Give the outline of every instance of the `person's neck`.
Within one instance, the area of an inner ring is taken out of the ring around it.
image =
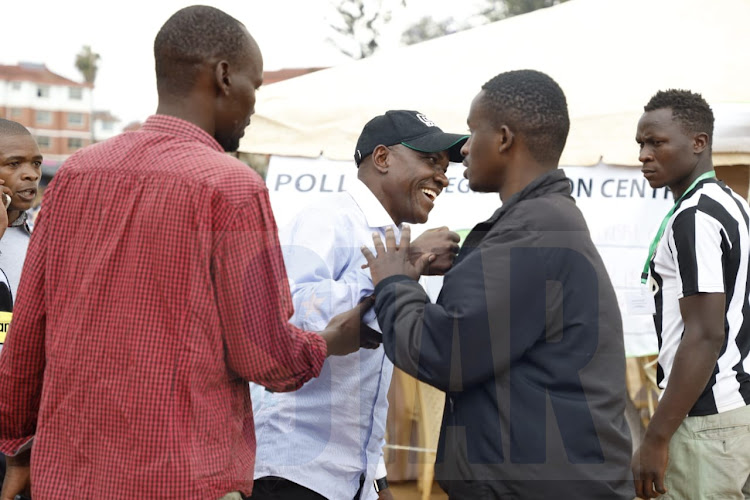
[[[19,218],[23,212],[24,211],[18,210],[8,210],[7,214],[8,216],[8,226],[12,225]]]
[[[208,114],[204,112],[199,104],[188,99],[182,100],[167,99],[161,98],[156,111],[157,114],[175,117],[192,123],[202,129],[210,135],[214,134],[214,121],[208,118]]]
[[[690,174],[674,184],[669,186],[670,189],[673,193],[673,198],[677,201],[683,195],[696,179],[705,173],[713,171],[713,165],[710,156],[708,159],[700,158],[690,173]]]
[[[557,168],[556,164],[551,166],[534,161],[527,161],[508,171],[506,175],[505,181],[499,193],[500,197],[503,202],[507,201],[510,197],[526,188],[532,182],[539,177]]]
[[[369,175],[365,175],[360,171],[358,178],[373,194],[375,196],[391,218],[396,226],[400,226],[403,221],[396,217],[394,217],[393,209],[388,202],[390,198],[386,192],[386,190],[381,183],[374,181]]]

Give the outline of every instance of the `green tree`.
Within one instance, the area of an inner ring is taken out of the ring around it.
[[[569,0],[487,0],[487,5],[480,12],[480,16],[486,18],[487,22],[491,22],[531,12],[536,10],[553,6]]]
[[[401,42],[406,45],[410,45],[449,34],[466,29],[466,26],[458,26],[453,19],[436,20],[428,16],[424,16],[416,23],[410,26],[401,36]]]
[[[327,39],[342,52],[349,57],[356,59],[368,57],[375,53],[379,46],[379,35],[382,28],[391,21],[394,7],[406,5],[406,0],[338,0],[331,3],[335,13],[329,21],[329,25],[336,35]]]
[[[93,85],[96,79],[98,68],[98,62],[100,59],[100,55],[92,51],[91,46],[85,45],[76,56],[75,63],[76,68],[80,71],[86,83]]]
[[[569,0],[485,0],[485,2],[475,14],[471,15],[464,21],[460,23],[450,19],[440,20],[435,20],[429,17],[425,17],[405,31],[402,37],[402,42],[407,45],[427,40],[480,25],[527,13],[539,9],[553,6]]]
[[[91,143],[95,143],[93,98],[93,89],[97,74],[98,68],[98,62],[101,58],[99,54],[92,51],[91,46],[85,45],[76,56],[75,65],[82,75],[85,82],[91,86],[91,90],[89,122],[90,133],[91,139]]]

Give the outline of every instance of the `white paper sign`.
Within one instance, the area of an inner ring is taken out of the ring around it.
[[[616,291],[623,319],[626,352],[630,357],[657,353],[657,342],[651,313],[644,312],[646,303],[640,299],[633,302],[630,297],[640,296],[640,276],[650,243],[663,217],[673,205],[672,193],[665,188],[654,190],[648,184],[637,167],[618,167],[602,164],[592,167],[562,166],[570,181],[572,193],[587,222],[593,239],[604,261]],[[280,227],[288,222],[294,214],[319,198],[345,189],[347,183],[356,180],[357,170],[354,162],[273,156],[269,164],[266,181],[277,223]],[[469,230],[477,223],[486,219],[502,204],[496,193],[475,193],[469,190],[467,181],[463,177],[463,165],[452,163],[448,170],[450,184],[439,196],[427,224],[411,226],[415,236],[426,229],[445,225],[456,231]],[[642,301],[641,308],[635,306],[638,300]]]

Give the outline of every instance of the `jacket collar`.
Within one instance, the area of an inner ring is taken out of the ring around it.
[[[463,243],[457,261],[468,253],[479,244],[489,230],[497,223],[500,218],[517,204],[524,200],[531,199],[555,193],[570,195],[570,186],[567,178],[563,170],[559,168],[542,175],[538,177],[521,190],[514,194],[498,208],[490,218],[476,225]]]
[[[486,221],[484,223],[494,224],[501,216],[521,201],[555,193],[566,194],[570,194],[570,185],[563,170],[558,168],[542,175],[538,177],[521,190],[514,194]]]

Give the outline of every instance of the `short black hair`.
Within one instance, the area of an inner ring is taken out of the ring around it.
[[[490,108],[493,116],[494,124],[497,128],[505,124],[515,133],[524,134],[530,153],[539,162],[558,162],[567,139],[570,123],[565,95],[560,87],[551,77],[539,71],[526,69],[500,73],[482,86],[485,102]]]
[[[30,131],[23,125],[17,122],[1,118],[0,119],[0,135],[6,136],[23,135],[31,135]]]
[[[712,142],[714,125],[714,116],[711,108],[701,94],[681,89],[670,89],[654,94],[644,108],[645,112],[668,108],[672,110],[673,118],[680,122],[684,131],[692,133],[704,133],[708,134],[709,146]]]
[[[195,5],[179,10],[166,21],[155,38],[154,47],[155,64],[158,90],[177,95],[185,95],[194,87],[200,65],[206,62],[224,60],[233,63],[244,54],[247,41],[247,33],[243,24],[233,17],[218,9],[209,6]]]

